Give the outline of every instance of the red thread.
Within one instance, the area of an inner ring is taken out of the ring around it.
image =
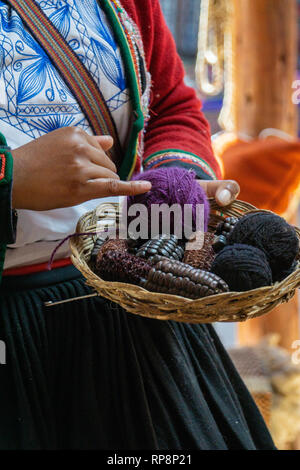
[[[7,157],[3,154],[0,154],[1,163],[0,176],[0,181],[4,178],[5,174],[6,158]]]

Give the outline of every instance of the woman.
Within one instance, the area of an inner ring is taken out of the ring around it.
[[[219,181],[221,174],[212,152],[208,127],[193,90],[185,86],[183,68],[162,15],[158,0],[124,0],[6,1],[0,0],[1,80],[0,128],[2,132],[0,196],[1,237],[3,265],[0,306],[0,338],[6,344],[7,364],[0,366],[0,449],[19,449],[274,449],[273,444],[261,416],[211,326],[154,321],[133,316],[102,298],[76,300],[63,304],[57,303],[91,293],[80,274],[70,263],[67,252],[63,252],[51,272],[46,272],[46,264],[58,240],[73,232],[78,218],[99,203],[99,198],[142,193],[151,189],[148,182],[127,182],[135,171],[166,166],[181,166],[195,169],[201,185],[222,205],[230,203],[238,193],[237,183]],[[45,39],[45,28],[55,25],[55,41],[71,63],[78,61],[87,78],[76,85],[71,73],[63,70],[64,60],[57,69],[55,54],[51,54],[39,36],[39,20],[42,12],[44,19],[40,26]],[[80,92],[88,84],[95,94],[89,105],[93,107],[97,93],[103,110],[103,128],[110,130],[109,135],[96,135],[97,121],[85,106]],[[44,302],[55,301],[55,306],[47,309]],[[33,22],[25,15],[30,7]]]

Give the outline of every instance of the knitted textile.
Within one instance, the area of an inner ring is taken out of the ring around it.
[[[114,251],[110,250],[102,254],[101,261],[97,263],[96,272],[101,278],[107,281],[129,283],[139,285],[141,278],[146,278],[152,267],[148,262],[129,253]]]
[[[230,246],[226,246],[216,257],[210,270],[222,278],[229,286],[232,291],[245,291],[265,286],[272,285],[272,273],[266,257],[263,251],[251,246],[239,244],[237,244]]]
[[[212,246],[214,239],[214,234],[210,232],[205,232],[204,235],[203,247],[201,249],[193,250],[186,250],[184,255],[183,262],[195,268],[209,271],[215,257],[215,253]]]
[[[160,234],[165,233],[175,234],[181,239],[181,234],[187,238],[197,229],[197,221],[199,229],[207,230],[209,214],[209,203],[205,191],[199,184],[196,179],[196,174],[192,171],[188,171],[181,168],[163,168],[147,171],[134,177],[135,180],[146,180],[151,182],[152,188],[149,192],[136,196],[129,196],[127,199],[127,206],[128,210],[133,204],[140,204],[146,207],[147,213],[145,220],[141,213],[141,223],[147,223],[148,230],[152,232],[154,220],[153,213],[153,205],[161,205],[166,204],[170,207],[175,204],[180,206],[181,212],[179,221],[175,216],[173,212],[170,213],[170,222],[164,231],[164,223],[168,221],[162,212],[158,214],[159,219],[157,228]],[[198,205],[204,205],[203,222],[200,219],[201,213],[196,210]],[[188,205],[192,206],[191,220],[186,216],[184,211],[188,209]],[[130,223],[135,217],[127,217]],[[198,224],[203,223],[203,228]],[[158,233],[153,234],[158,236]]]
[[[258,248],[264,252],[271,267],[274,281],[282,278],[287,270],[289,270],[294,262],[299,250],[299,241],[295,229],[282,218],[272,213],[253,213],[242,217],[236,225],[231,234],[228,243],[231,244],[239,243],[251,245]]]

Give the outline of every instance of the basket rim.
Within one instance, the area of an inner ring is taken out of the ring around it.
[[[98,235],[71,238],[69,242],[71,251],[71,258],[72,262],[82,273],[86,280],[87,284],[91,286],[102,296],[110,299],[112,295],[105,290],[114,292],[114,294],[121,293],[130,298],[133,303],[143,305],[148,302],[157,305],[160,301],[162,316],[168,316],[163,308],[174,303],[176,311],[184,310],[185,308],[194,309],[219,303],[228,302],[238,304],[239,301],[246,301],[255,307],[257,301],[258,311],[268,311],[268,305],[275,304],[290,300],[295,291],[300,285],[300,264],[298,259],[297,268],[286,278],[269,286],[265,286],[247,291],[238,292],[234,291],[226,292],[196,299],[191,299],[177,295],[157,292],[151,292],[140,286],[128,283],[105,281],[96,274],[89,265],[87,261],[82,259],[80,252],[83,242],[83,238],[89,238],[94,240],[101,232],[99,231]],[[259,212],[274,213],[271,211],[258,209],[251,204],[238,200],[229,206],[223,208],[218,206],[214,199],[210,199],[211,211],[212,218],[216,217],[223,219],[230,214],[231,209],[237,210],[236,208],[240,209],[240,216],[250,213]],[[108,204],[107,202],[97,205],[94,210],[88,212],[81,216],[77,224],[76,233],[82,233],[83,225],[88,219],[87,231],[85,226],[84,232],[95,232],[95,226],[97,226],[97,214],[100,208]],[[257,297],[266,297],[266,302],[260,301],[259,305]],[[234,309],[233,320],[219,320],[222,321],[240,321],[235,319],[236,309]],[[300,239],[300,229],[295,227],[299,241]],[[108,203],[116,207],[120,207],[120,203]],[[199,323],[204,323],[207,321],[201,321],[201,313],[199,319]],[[249,318],[260,315],[257,314],[251,314]],[[244,316],[241,312],[240,316],[244,321]],[[121,305],[127,305],[125,300]],[[149,317],[154,318],[150,314]],[[125,307],[130,312],[131,310]],[[141,316],[148,316],[145,314]]]

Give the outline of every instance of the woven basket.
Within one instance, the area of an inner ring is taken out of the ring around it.
[[[193,300],[174,295],[150,292],[138,286],[117,282],[107,282],[98,277],[89,267],[90,254],[97,236],[80,236],[72,238],[70,242],[72,262],[81,272],[86,279],[87,284],[94,288],[100,295],[120,305],[129,312],[142,316],[156,319],[192,323],[235,322],[239,322],[263,315],[270,311],[279,304],[287,302],[294,296],[296,288],[300,287],[300,267],[298,262],[297,269],[288,277],[281,282],[266,287],[244,292],[230,292]],[[114,224],[119,222],[118,204],[114,203],[109,205],[103,204],[80,218],[77,227],[77,233],[82,233],[99,231],[99,223],[111,219]],[[214,231],[219,222],[230,216],[240,217],[250,212],[266,212],[257,210],[253,205],[240,201],[236,201],[228,207],[221,210],[213,200],[210,200],[211,212],[209,230]],[[297,234],[300,240],[300,230],[296,228]],[[115,212],[109,210],[113,205]]]

